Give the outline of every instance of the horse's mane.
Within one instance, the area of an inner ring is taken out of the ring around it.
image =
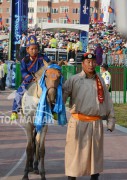
[[[51,65],[54,64],[58,64],[58,62],[56,61],[51,61],[47,64]]]

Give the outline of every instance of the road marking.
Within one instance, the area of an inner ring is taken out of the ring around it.
[[[5,180],[18,168],[25,158],[26,154],[26,151],[25,151],[22,156],[18,162],[3,178],[0,178],[0,180]],[[16,121],[17,124],[19,124],[17,125],[21,127],[21,130],[22,128],[25,133],[27,138],[27,134],[25,128],[20,124]]]

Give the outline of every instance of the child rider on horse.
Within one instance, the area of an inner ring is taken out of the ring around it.
[[[12,113],[10,118],[11,120],[15,120],[18,119],[18,113],[21,106],[21,100],[23,96],[23,95],[26,90],[28,86],[31,82],[36,81],[36,79],[34,75],[43,65],[44,67],[43,60],[44,58],[48,63],[49,61],[48,57],[44,55],[43,57],[38,54],[38,46],[36,37],[34,35],[30,35],[27,40],[26,48],[27,54],[27,56],[22,59],[21,64],[21,69],[22,79],[23,79],[22,83],[16,92],[16,94],[13,102]]]

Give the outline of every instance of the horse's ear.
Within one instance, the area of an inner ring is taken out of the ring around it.
[[[58,62],[59,67],[60,66],[65,65],[64,61],[62,60]]]
[[[44,66],[47,67],[48,67],[48,65],[47,61],[43,59]]]

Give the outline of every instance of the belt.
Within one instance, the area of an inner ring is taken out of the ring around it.
[[[98,120],[101,120],[102,119],[101,116],[90,116],[83,114],[77,113],[79,114],[74,113],[73,112],[72,117],[78,120],[86,122],[90,122]]]

